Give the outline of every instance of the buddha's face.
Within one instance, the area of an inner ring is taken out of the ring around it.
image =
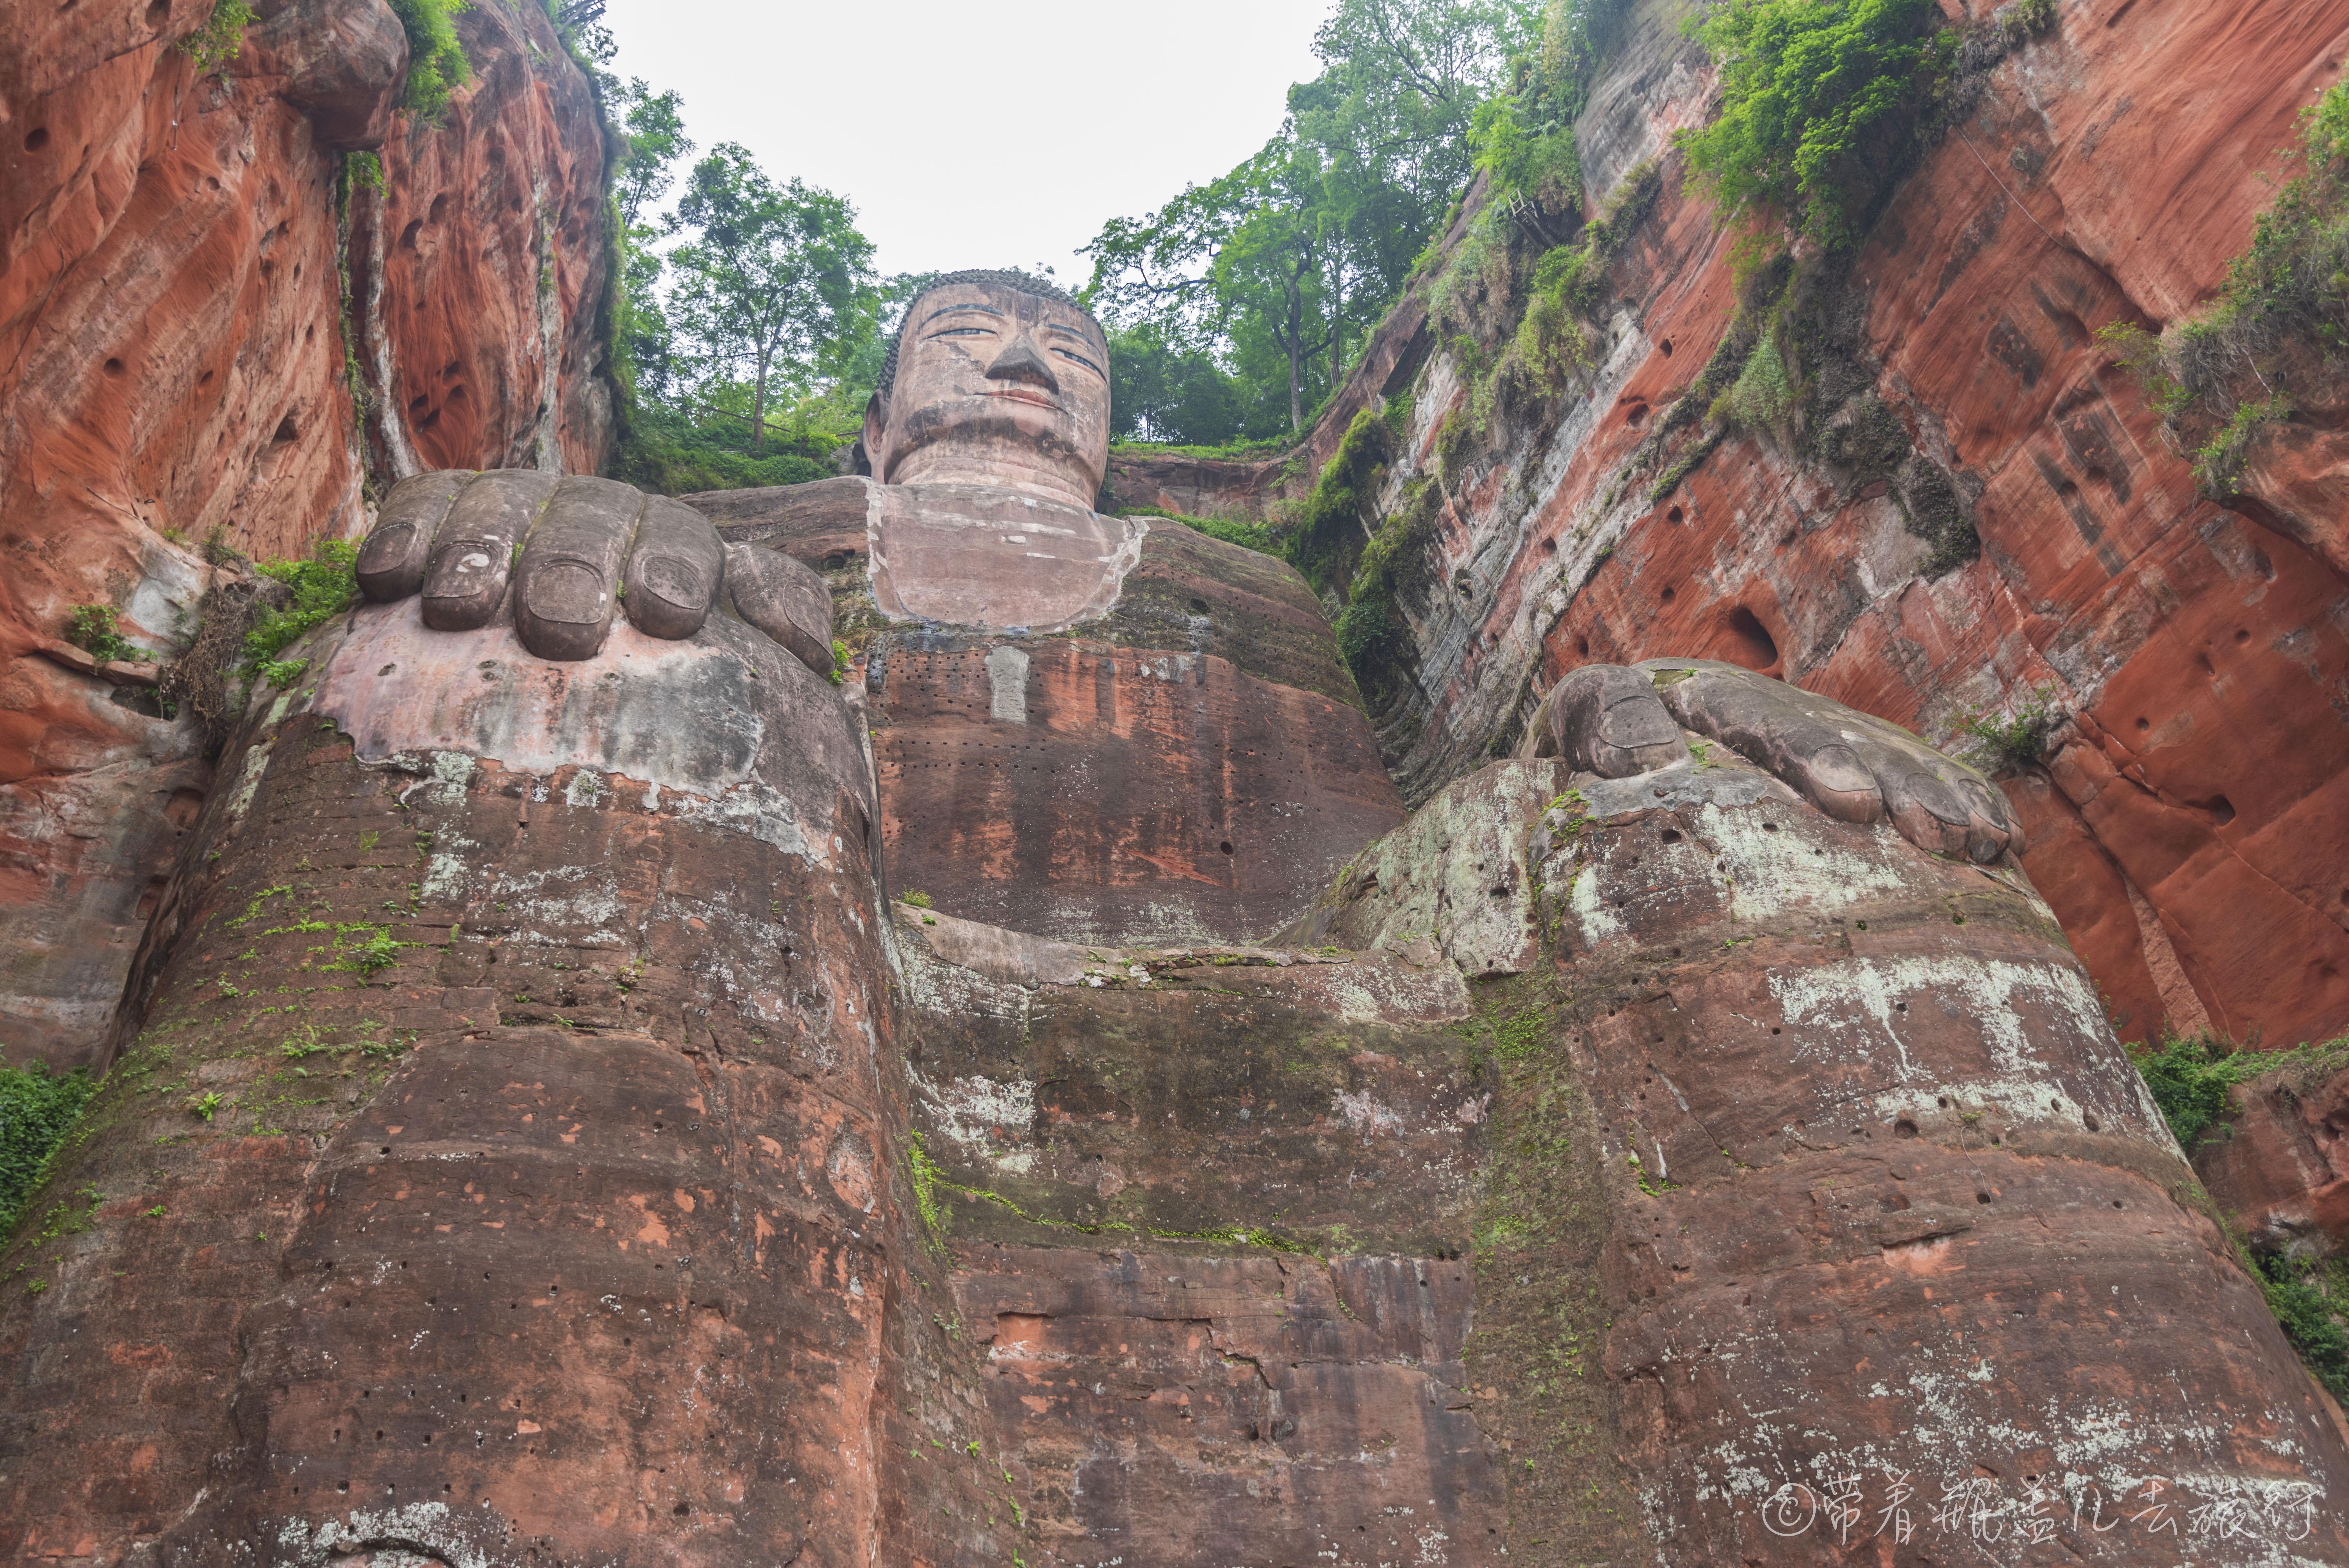
[[[867,414],[865,445],[874,478],[885,484],[975,483],[1019,490],[1090,508],[1098,493],[1106,466],[1110,396],[1106,346],[1099,328],[1081,309],[1008,288],[982,284],[951,284],[934,289],[913,303],[901,343],[894,387]]]

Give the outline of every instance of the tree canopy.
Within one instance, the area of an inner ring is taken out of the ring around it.
[[[1113,397],[1112,426],[1118,435],[1193,442],[1293,431],[1343,377],[1349,359],[1402,285],[1424,241],[1465,182],[1474,163],[1470,132],[1478,107],[1504,83],[1513,57],[1539,35],[1540,7],[1510,0],[1340,0],[1315,38],[1321,74],[1291,88],[1282,127],[1253,157],[1222,176],[1187,189],[1152,214],[1112,219],[1086,249],[1095,267],[1083,296],[1119,330],[1145,333],[1159,391],[1145,402]],[[1168,374],[1188,389],[1181,398],[1164,396]],[[1222,395],[1206,394],[1211,372],[1226,379]]]

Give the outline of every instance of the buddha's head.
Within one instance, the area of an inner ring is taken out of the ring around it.
[[[1105,473],[1110,409],[1107,346],[1100,325],[1067,294],[1037,279],[1013,272],[967,272],[944,275],[910,305],[865,418],[864,448],[874,478],[885,484],[968,483],[1008,489],[1091,508]]]

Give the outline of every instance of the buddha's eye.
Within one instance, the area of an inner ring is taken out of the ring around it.
[[[1050,352],[1083,366],[1098,375],[1102,373],[1100,367],[1088,358],[1063,348],[1054,346]]]
[[[965,335],[993,335],[992,329],[967,326],[959,326],[952,328],[942,329],[928,335],[933,338]]]

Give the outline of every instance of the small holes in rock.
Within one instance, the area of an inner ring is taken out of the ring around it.
[[[28,152],[37,152],[45,149],[50,139],[50,134],[46,127],[35,129],[27,133],[24,139],[25,150]]]
[[[1578,638],[1577,647],[1578,656],[1588,657],[1591,650],[1589,640],[1587,636]],[[2344,901],[2349,901],[2349,891],[2344,891]]]
[[[1662,603],[1669,603],[1674,600],[1676,593],[1675,589],[1668,587],[1662,590],[1661,597]]]
[[[1669,510],[1666,515],[1667,522],[1673,525],[1680,525],[1684,520],[1684,512],[1682,507],[1675,505]]]
[[[2145,717],[2141,717],[2135,721],[2137,729],[2141,732],[2149,730],[2149,720]]]
[[[1894,1128],[1896,1137],[1904,1138],[1913,1138],[1919,1136],[1918,1125],[1911,1119],[1902,1118],[1896,1121]]]
[[[2099,1119],[2092,1113],[2084,1113],[2084,1124],[2088,1131],[2095,1132],[2101,1132],[2101,1125]]]
[[[104,373],[109,377],[120,377],[125,372],[125,366],[121,358],[110,357],[104,362],[103,367]]]
[[[1766,832],[1775,832],[1779,830],[1778,824],[1765,821],[1763,825],[1763,830]]]
[[[2124,1208],[2124,1203],[2120,1201],[2116,1200],[2112,1202],[2112,1207],[2116,1210],[2120,1210]]]
[[[1219,841],[1219,851],[1226,855],[1230,855],[1234,853],[1234,847],[1229,841]]]
[[[2251,634],[2247,629],[2240,628],[2234,633],[2234,641],[2239,645],[2246,643],[2250,640]]]
[[[1771,1030],[1772,1036],[1779,1036],[1783,1032],[1782,1027],[1775,1026]]]
[[[1675,843],[1681,841],[1682,836],[1677,830],[1664,830],[1661,836],[1661,841],[1664,843]]]
[[[1982,1205],[1990,1205],[1993,1201],[1991,1194],[1985,1191],[1978,1191],[1976,1195],[1977,1203]]]

